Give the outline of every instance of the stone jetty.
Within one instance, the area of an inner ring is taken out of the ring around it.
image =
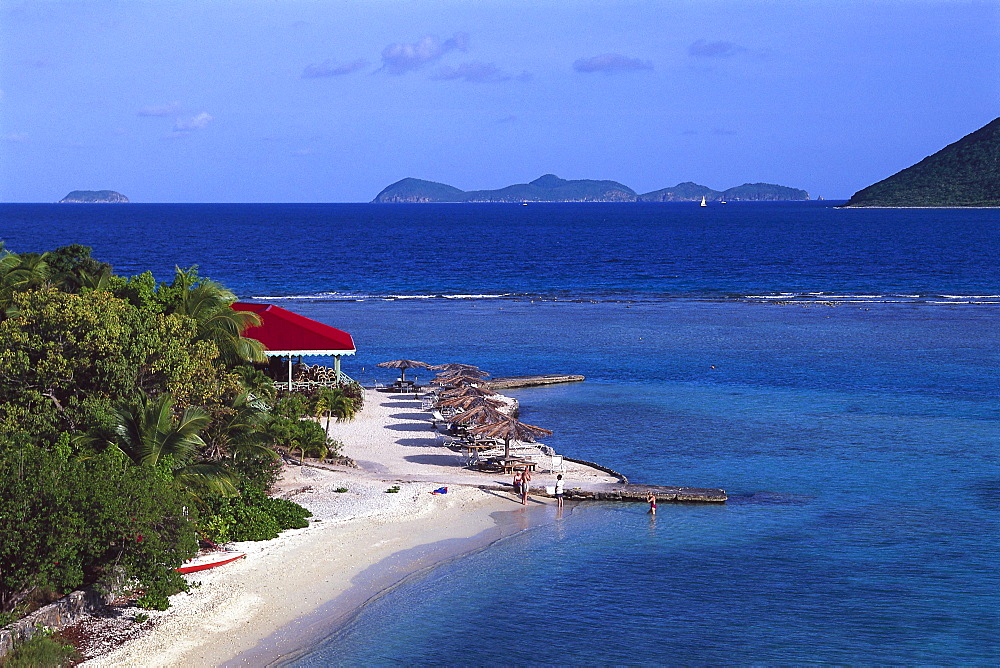
[[[580,382],[585,380],[585,376],[576,374],[543,374],[541,375],[532,375],[495,378],[486,382],[486,387],[493,390],[509,389],[540,386],[572,382]]]
[[[728,497],[724,489],[698,488],[628,484],[600,490],[566,488],[564,495],[565,499],[582,500],[636,502],[646,502],[647,493],[652,492],[656,495],[658,503],[669,503],[673,502],[690,503],[725,503]],[[542,496],[550,496],[543,487],[532,487],[530,493]]]

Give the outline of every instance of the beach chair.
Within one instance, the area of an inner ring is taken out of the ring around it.
[[[548,469],[547,470],[551,472],[565,472],[565,464],[562,455],[556,455],[554,454],[549,457]]]

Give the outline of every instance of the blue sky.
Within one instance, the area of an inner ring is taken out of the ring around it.
[[[565,178],[614,179],[643,193],[689,180],[718,189],[759,181],[804,188],[814,197],[842,198],[938,150],[1000,115],[1000,2],[864,1],[502,1],[256,0],[0,2],[0,201],[55,201],[73,189],[114,189],[139,202],[369,202],[385,185],[408,176],[448,183],[463,189],[495,188],[553,173]]]

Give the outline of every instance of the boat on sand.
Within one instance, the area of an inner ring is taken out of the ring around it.
[[[233,562],[246,556],[245,553],[236,551],[222,550],[200,555],[184,563],[182,566],[175,569],[178,572],[184,574],[197,572],[217,567]]]

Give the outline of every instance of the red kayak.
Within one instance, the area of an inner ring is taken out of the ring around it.
[[[245,553],[230,551],[223,551],[219,552],[211,553],[190,560],[182,566],[174,569],[183,574],[198,572],[224,565],[245,557]]]

